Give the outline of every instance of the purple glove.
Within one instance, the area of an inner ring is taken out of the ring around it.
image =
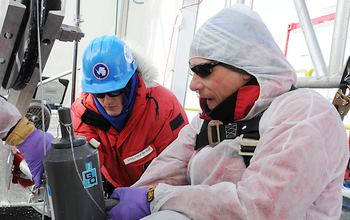
[[[150,215],[150,202],[147,201],[147,194],[149,190],[148,188],[123,187],[122,187],[115,189],[110,198],[116,198],[120,200],[119,203],[108,212],[108,216],[110,220],[138,220],[146,216]]]
[[[39,130],[35,129],[17,148],[23,156],[24,157],[33,176],[33,178],[36,188],[40,188],[41,184],[40,182],[42,173],[43,171],[43,164],[42,159],[44,156],[43,134],[43,130]],[[51,147],[51,141],[55,139],[52,134],[48,133],[45,133],[46,148],[46,152],[48,152]]]

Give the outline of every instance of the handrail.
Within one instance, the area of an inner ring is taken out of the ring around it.
[[[52,81],[60,78],[63,77],[72,73],[72,70],[68,70],[70,71],[67,71],[58,75],[57,75],[53,77],[51,77],[42,81],[42,84],[44,84],[48,83]],[[82,66],[80,66],[76,68],[78,69],[76,70],[80,70],[82,67]],[[37,86],[40,86],[40,82],[39,82]]]
[[[191,108],[185,107],[184,109],[188,111],[200,111],[200,109],[198,108]]]
[[[304,76],[307,77],[308,75],[309,74],[307,70],[303,69],[294,70],[297,72],[295,73],[304,73]]]

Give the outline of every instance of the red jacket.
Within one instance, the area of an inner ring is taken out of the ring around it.
[[[105,176],[115,187],[130,186],[138,180],[153,158],[159,155],[171,142],[177,138],[178,134],[182,127],[188,124],[186,113],[174,94],[166,88],[160,85],[146,89],[145,83],[139,74],[139,84],[135,101],[130,117],[125,127],[120,133],[100,114],[95,105],[91,94],[84,93],[72,104],[74,132],[76,136],[85,136],[89,142],[92,137],[102,144],[98,147],[101,167],[101,170]]]

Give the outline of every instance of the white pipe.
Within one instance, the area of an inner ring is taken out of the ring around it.
[[[329,67],[329,71],[330,75],[334,74],[341,73],[343,67],[345,51],[347,38],[349,21],[350,13],[350,0],[338,0],[335,18],[334,24],[334,28],[332,41],[332,45],[330,54]]]
[[[335,75],[336,74],[320,79],[319,79],[316,77],[298,77],[297,80],[297,87],[300,88],[339,88],[340,81],[341,79],[341,75],[339,74]]]
[[[67,71],[61,74],[57,75],[53,77],[51,77],[42,81],[42,83],[43,85],[52,81],[63,77],[72,73],[72,70],[68,70],[70,71]],[[76,70],[80,70],[82,67],[82,66],[80,66],[76,68],[78,69]],[[40,82],[39,81],[38,86],[40,86]]]
[[[302,30],[303,30],[304,35],[310,54],[316,73],[316,78],[321,78],[324,76],[328,75],[327,72],[327,68],[317,39],[316,36],[306,5],[304,0],[294,0],[295,7],[298,15]]]

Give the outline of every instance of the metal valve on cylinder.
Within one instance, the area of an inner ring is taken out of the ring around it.
[[[51,148],[43,159],[44,167],[47,177],[46,183],[48,188],[51,211],[51,215],[57,220],[82,219],[86,220],[91,219],[99,219],[97,220],[107,219],[105,212],[105,202],[103,192],[102,181],[98,154],[98,150],[88,143],[85,137],[81,136],[75,136],[73,129],[70,108],[60,108],[58,111],[62,138],[57,138],[51,142]]]

